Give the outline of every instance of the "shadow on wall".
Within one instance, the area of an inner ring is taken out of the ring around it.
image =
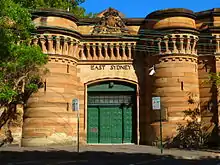
[[[216,58],[213,56],[208,55],[204,55],[199,57],[199,61],[206,61],[201,64],[202,66],[201,70],[204,70],[208,73],[204,73],[209,76],[209,78],[200,82],[200,89],[207,88],[208,86],[209,90],[210,88],[209,93],[204,94],[200,92],[200,98],[207,97],[207,95],[211,94],[209,99],[201,102],[200,105],[201,110],[202,122],[203,131],[204,131],[209,134],[209,137],[206,145],[210,147],[215,147],[220,146],[219,133],[220,133],[218,125],[219,125],[219,121],[218,116],[219,116],[218,103],[219,105],[218,96],[218,88],[211,78],[212,73],[216,73]],[[214,54],[215,47],[205,47],[205,53],[204,51],[204,47],[201,47],[206,41],[201,40],[200,42],[201,46],[198,46],[198,54],[202,54],[207,53]],[[203,75],[202,71],[201,72],[199,76],[203,77],[206,75]],[[211,34],[205,34],[210,36],[209,37],[210,39],[212,36]],[[204,37],[205,38],[208,36]]]
[[[155,41],[156,40],[152,39],[152,35],[151,34],[151,39],[149,39],[149,34],[146,28],[144,22],[143,25],[140,27],[139,34],[141,38],[136,44],[135,50],[133,56],[134,62],[133,60],[133,65],[138,79],[139,87],[139,108],[140,116],[139,114],[140,128],[140,144],[145,144],[152,145],[156,138],[156,133],[154,129],[151,125],[154,119],[152,119],[153,114],[152,113],[152,96],[154,89],[153,82],[155,81],[155,77],[151,75],[149,75],[149,71],[155,64],[159,63],[159,61],[156,57],[151,55],[158,55],[159,50],[155,49],[147,49],[147,46],[156,48]]]

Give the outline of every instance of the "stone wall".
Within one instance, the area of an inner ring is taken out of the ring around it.
[[[108,18],[78,19],[69,13],[48,11],[45,17],[40,11],[35,14],[34,21],[38,27],[38,34],[33,40],[31,44],[39,45],[44,53],[49,55],[49,60],[47,67],[50,71],[44,78],[44,88],[42,88],[36,93],[32,95],[24,112],[24,120],[22,132],[22,146],[72,145],[76,142],[77,134],[76,136],[77,121],[76,112],[72,112],[72,99],[78,98],[80,102],[80,143],[86,143],[87,85],[95,82],[107,80],[117,80],[135,83],[138,87],[137,95],[139,116],[137,120],[139,124],[140,143],[145,144],[152,144],[159,136],[159,131],[158,112],[152,111],[152,96],[160,96],[165,119],[163,123],[163,138],[170,138],[176,134],[176,129],[177,123],[186,123],[183,119],[183,111],[198,106],[202,112],[200,116],[203,122],[207,123],[216,113],[210,112],[206,113],[205,107],[211,96],[210,90],[211,86],[207,85],[203,86],[202,83],[208,79],[209,71],[219,71],[219,65],[218,55],[220,50],[219,45],[219,32],[209,34],[211,38],[203,38],[199,34],[212,27],[205,23],[210,16],[203,13],[193,13],[192,11],[183,9],[169,9],[151,13],[144,19],[133,19],[117,17],[110,14],[111,18],[120,22],[113,22],[115,26],[110,27],[111,23]],[[156,74],[149,76],[149,70],[153,65],[156,70]],[[188,104],[188,99],[192,99],[198,103],[192,105]],[[216,15],[214,25],[218,27],[218,18]],[[212,43],[212,46],[204,46],[201,42],[208,43]],[[112,10],[105,10],[111,14]],[[208,68],[204,69],[205,64]],[[94,29],[98,26],[100,29]]]

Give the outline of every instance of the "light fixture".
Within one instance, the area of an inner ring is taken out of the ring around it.
[[[149,75],[151,76],[155,74],[156,73],[154,65],[153,67],[149,68],[149,72],[150,70]]]

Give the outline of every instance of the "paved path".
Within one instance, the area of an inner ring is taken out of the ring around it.
[[[46,148],[40,147],[22,148],[12,147],[0,148],[0,164],[3,165],[28,165],[26,164],[35,165],[87,165],[146,165],[150,164],[153,165],[157,165],[166,164],[171,165],[175,164],[182,165],[192,164],[207,165],[215,165],[220,164],[220,153],[207,152],[197,151],[189,151],[174,149],[166,149],[162,155],[161,154],[159,149],[155,147],[148,146],[126,145],[97,145],[93,146],[80,146],[80,153],[76,153],[76,147],[62,147]]]

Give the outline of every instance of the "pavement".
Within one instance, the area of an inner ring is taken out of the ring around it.
[[[118,165],[163,165],[161,164],[171,165],[175,164],[182,165],[193,165],[197,164],[202,165],[220,165],[220,151],[211,152],[205,151],[200,151],[172,149],[164,149],[161,155],[161,150],[156,147],[149,146],[133,145],[90,145],[88,146],[80,146],[80,153],[76,152],[77,150],[76,146],[62,147],[19,147],[6,147],[0,148],[0,165],[62,165],[113,165],[111,164]]]

